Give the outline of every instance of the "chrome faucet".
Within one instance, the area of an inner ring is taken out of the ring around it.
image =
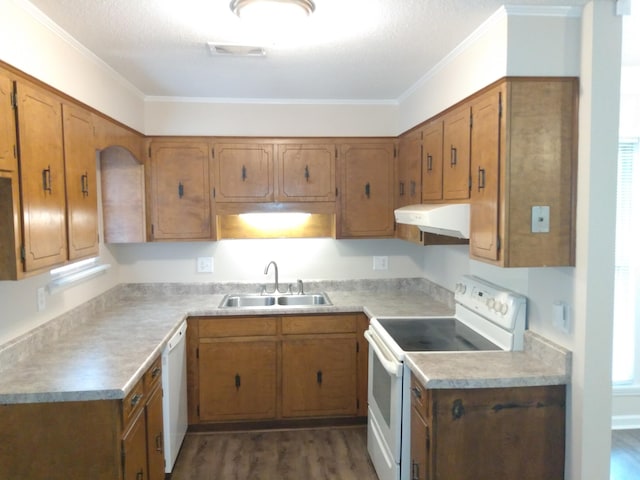
[[[279,289],[278,271],[278,267],[275,261],[270,261],[266,266],[264,272],[265,275],[269,274],[268,273],[269,268],[272,264],[274,266],[275,276],[275,286],[273,291],[271,292],[266,291],[266,286],[263,290],[263,293],[281,293]]]

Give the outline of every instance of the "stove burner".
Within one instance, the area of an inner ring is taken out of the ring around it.
[[[467,351],[500,350],[498,346],[454,318],[388,319],[381,318],[377,320],[404,352],[419,351]]]

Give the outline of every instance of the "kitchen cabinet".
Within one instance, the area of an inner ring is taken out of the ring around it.
[[[443,190],[443,123],[442,119],[438,118],[427,123],[422,130],[423,140],[422,173],[422,203],[428,203],[434,201],[442,200]]]
[[[274,162],[273,158],[274,152],[273,145],[268,143],[242,142],[238,141],[234,143],[215,142],[213,147],[215,190],[215,196],[216,202],[274,202],[274,187],[273,176]]]
[[[70,104],[66,103],[62,105],[64,138],[64,152],[68,237],[68,257],[70,261],[98,255],[99,244],[98,239],[97,175],[96,160],[96,153],[93,140],[93,131],[92,116],[88,111]]]
[[[565,385],[530,387],[459,389],[425,389],[416,377],[412,376],[412,424],[411,438],[412,478],[424,479],[453,478],[461,480],[482,478],[501,479],[542,479],[551,480],[564,478]]]
[[[16,138],[15,123],[13,105],[13,83],[9,76],[5,74],[0,69],[0,171],[17,171],[17,165]]]
[[[362,363],[360,351],[366,352],[363,334],[367,322],[365,316],[346,314],[330,315],[308,315],[205,317],[193,317],[189,319],[187,350],[189,421],[191,425],[219,425],[231,422],[248,422],[271,426],[299,420],[315,418],[354,418],[366,415],[366,363]]]
[[[212,238],[211,197],[209,170],[210,159],[208,143],[195,141],[152,140],[149,147],[151,198],[151,237],[155,240],[196,240]]]
[[[421,203],[421,188],[423,141],[423,131],[419,129],[404,134],[399,138],[398,147],[396,168],[397,172],[395,195],[395,204],[394,208],[397,208],[408,205]],[[403,239],[415,243],[422,244],[422,237],[419,230],[416,226],[397,223],[396,226],[396,238]]]
[[[483,91],[470,102],[473,113],[472,144],[472,173],[470,254],[472,258],[505,267],[566,266],[575,265],[575,212],[577,145],[577,80],[573,78],[512,78],[498,83]],[[535,207],[547,207],[549,214],[546,222],[539,222]],[[533,231],[540,223],[548,225],[539,232]]]
[[[443,200],[464,200],[469,198],[470,164],[471,109],[467,102],[457,106],[443,116],[443,164],[442,168],[443,182]]]
[[[161,475],[150,476],[148,472],[157,471],[157,466],[150,468],[148,452],[156,448],[155,430],[149,430],[150,425],[162,425],[162,411],[161,400],[158,407],[155,395],[161,396],[160,377],[161,362],[159,356],[124,399],[85,401],[71,401],[44,403],[7,404],[0,406],[0,427],[3,433],[3,446],[0,451],[3,478],[67,480],[71,478],[105,480],[121,479],[126,480],[158,480],[164,477],[164,462],[162,457]],[[155,379],[151,385],[152,391],[148,391],[147,377]],[[148,441],[152,436],[154,440],[150,445]]]
[[[146,437],[146,456],[148,476],[149,480],[164,480],[165,476],[164,446],[163,443],[163,392],[161,382],[162,369],[161,368],[161,357],[158,357],[152,366],[148,369],[143,378],[144,388],[146,399],[145,407]]]
[[[357,369],[356,365],[357,345],[355,341],[356,323],[356,316],[290,316],[282,318],[282,331],[285,336],[282,343],[282,417],[303,417],[341,415],[355,415],[357,410]]]
[[[337,152],[337,147],[332,143],[319,143],[312,141],[294,141],[294,143],[280,142],[276,143],[276,174],[277,178],[275,200],[281,202],[335,202],[336,195],[335,190],[335,167]]]
[[[394,219],[393,214],[394,196],[395,144],[393,140],[362,143],[346,143],[340,145],[338,174],[340,182],[338,199],[340,204],[338,209],[337,238],[382,238],[394,236]]]

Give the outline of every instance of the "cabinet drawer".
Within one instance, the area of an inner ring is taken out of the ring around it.
[[[162,370],[161,363],[161,356],[158,356],[151,366],[149,368],[145,374],[143,378],[144,386],[144,393],[148,395],[159,382],[160,382]]]
[[[429,406],[429,392],[412,373],[411,382],[411,402],[412,406],[425,422],[428,422]]]
[[[356,315],[323,315],[321,316],[286,316],[282,318],[282,334],[288,334],[339,333],[356,333]]]
[[[125,428],[131,420],[144,404],[144,379],[140,379],[132,390],[123,400],[123,424]]]
[[[225,337],[248,336],[268,336],[277,334],[277,317],[271,317],[257,316],[255,317],[230,317],[201,319],[199,322],[199,337]]]

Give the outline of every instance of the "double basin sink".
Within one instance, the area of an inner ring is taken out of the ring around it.
[[[321,292],[319,293],[287,294],[229,294],[225,296],[220,304],[220,308],[228,308],[275,307],[298,306],[322,306],[333,305],[325,293]]]

